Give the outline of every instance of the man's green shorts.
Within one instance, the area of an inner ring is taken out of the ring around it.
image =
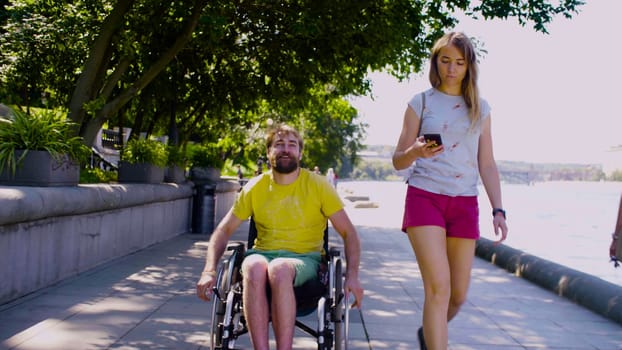
[[[289,258],[298,260],[300,262],[295,264],[296,275],[294,281],[294,287],[297,287],[312,279],[317,278],[322,255],[318,252],[299,254],[283,250],[269,251],[263,251],[251,249],[246,252],[246,256],[253,254],[258,254],[264,256],[269,262],[277,258]]]

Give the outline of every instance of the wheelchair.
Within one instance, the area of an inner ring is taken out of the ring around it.
[[[347,350],[349,319],[349,301],[345,299],[343,262],[341,256],[341,252],[335,247],[328,248],[328,225],[324,232],[324,249],[326,253],[323,257],[318,277],[294,289],[297,304],[296,327],[308,335],[317,338],[317,350]],[[216,285],[212,288],[214,293],[212,309],[211,350],[235,349],[237,339],[248,332],[243,309],[243,299],[241,267],[246,250],[252,248],[257,234],[254,222],[251,217],[249,231],[248,242],[233,242],[228,245],[226,254],[218,268]],[[317,326],[313,328],[298,318],[312,314],[315,310],[317,314]]]

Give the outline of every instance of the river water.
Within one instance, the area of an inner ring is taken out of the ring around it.
[[[507,211],[509,231],[508,238],[504,244],[542,258],[595,276],[615,284],[622,286],[622,268],[614,269],[608,258],[608,251],[616,221],[619,202],[622,191],[622,182],[543,182],[532,185],[502,184],[502,190],[504,206]],[[369,201],[377,205],[377,208],[354,208],[353,204],[346,201],[348,213],[356,225],[383,227],[399,229],[401,224],[406,186],[405,182],[361,181],[343,181],[338,184],[338,189],[343,195],[351,194],[369,197]],[[495,240],[495,236],[492,227],[491,208],[484,190],[480,187],[480,229],[482,237]]]

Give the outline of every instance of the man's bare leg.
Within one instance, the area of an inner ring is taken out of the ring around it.
[[[253,345],[255,350],[269,350],[269,335],[268,331],[269,315],[269,311],[266,291],[268,264],[267,260],[262,256],[258,254],[252,254],[245,258],[242,265],[243,283],[243,291],[244,311],[247,324]]]
[[[293,283],[295,276],[295,271],[294,264],[299,260],[282,258],[271,261],[268,270],[268,277],[271,288],[272,296],[272,322],[277,344],[277,350],[288,350],[292,349],[296,315],[296,301],[293,288]]]

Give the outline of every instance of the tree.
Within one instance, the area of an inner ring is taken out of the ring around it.
[[[76,72],[86,56],[88,45],[87,37],[92,30],[87,30],[91,25],[95,26],[91,15],[96,8],[77,9],[71,6],[62,7],[49,5],[48,2],[34,2],[30,3],[12,3],[0,18],[3,24],[3,33],[0,37],[1,54],[0,59],[0,95],[3,101],[23,106],[41,106],[48,103],[53,107],[66,106],[66,97],[75,84]],[[76,33],[83,35],[78,37]]]
[[[247,130],[259,124],[262,114],[257,112],[266,104],[289,115],[295,116],[319,88],[329,89],[332,94],[325,105],[317,104],[305,115],[320,125],[323,119],[318,116],[334,114],[334,99],[352,94],[365,94],[370,90],[366,76],[369,71],[386,70],[400,79],[420,70],[433,41],[456,23],[454,12],[462,11],[474,17],[493,18],[516,18],[520,25],[532,25],[536,31],[546,32],[546,25],[557,15],[571,17],[583,2],[576,0],[558,2],[542,0],[492,0],[474,3],[463,0],[438,1],[434,0],[284,1],[195,0],[189,1],[139,0],[50,0],[46,1],[12,0],[0,21],[5,21],[0,39],[0,98],[22,106],[41,105],[44,100],[53,107],[65,106],[72,119],[80,125],[80,133],[90,145],[98,129],[106,122],[130,123],[141,129],[178,128],[181,139],[193,137],[210,142],[219,142],[234,126]],[[357,143],[346,143],[355,152]]]
[[[196,0],[186,13],[173,13],[173,18],[186,20],[183,26],[176,31],[177,35],[171,45],[158,52],[148,65],[131,81],[113,95],[114,87],[118,83],[128,67],[131,63],[129,57],[123,54],[132,55],[131,49],[127,52],[119,51],[118,64],[113,71],[102,80],[103,71],[110,69],[105,59],[107,50],[113,50],[112,46],[115,35],[121,28],[125,17],[135,0],[120,0],[115,6],[110,14],[102,24],[102,28],[96,40],[93,44],[82,73],[78,79],[69,107],[71,120],[83,126],[81,133],[86,140],[91,143],[102,124],[119,110],[158,76],[191,39],[204,7],[208,0]],[[83,108],[92,101],[100,102],[92,110],[94,116],[89,122],[85,123],[87,109]],[[165,14],[171,10],[157,3],[161,6],[140,6],[142,10],[155,9],[154,14]],[[151,1],[149,5],[155,5]]]
[[[349,159],[354,161],[359,150],[363,148],[360,141],[365,131],[366,125],[357,121],[357,111],[338,95],[320,85],[309,92],[308,98],[303,105],[291,104],[287,102],[280,103],[277,110],[271,110],[272,114],[267,114],[264,118],[269,117],[272,123],[289,123],[300,131],[304,140],[303,166],[309,168],[317,166],[324,170],[330,167],[340,171],[345,160]]]

